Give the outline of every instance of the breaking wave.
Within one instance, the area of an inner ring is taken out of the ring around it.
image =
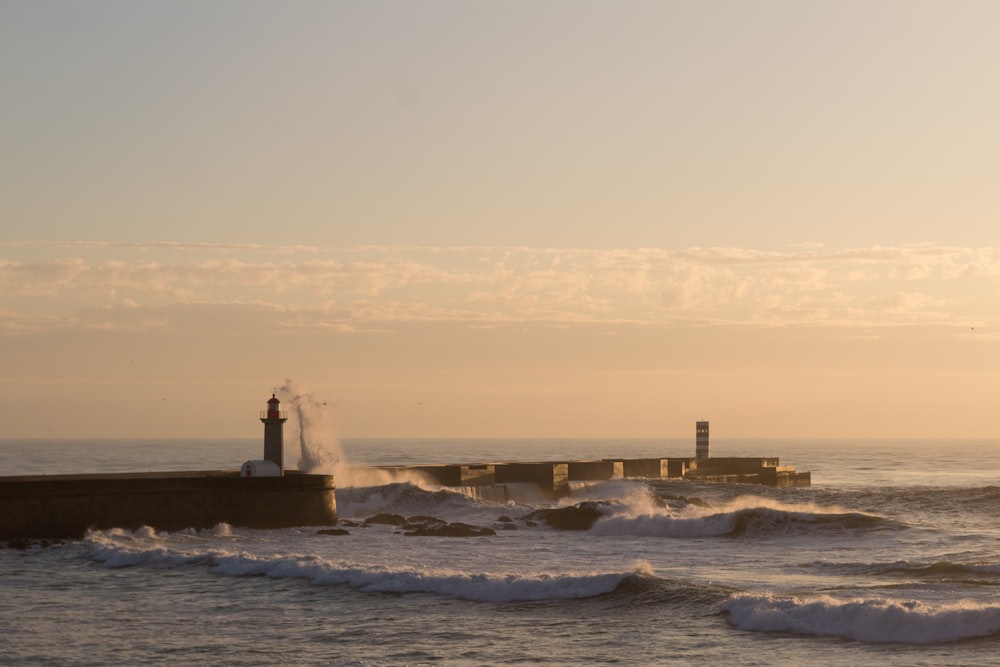
[[[349,487],[337,490],[338,513],[343,517],[363,517],[381,513],[396,513],[405,515],[447,514],[459,514],[484,507],[488,504],[455,490],[444,489],[428,490],[410,482],[400,482],[377,486]]]
[[[792,504],[755,496],[743,496],[719,507],[683,502],[672,507],[656,500],[645,484],[628,483],[595,487],[582,495],[586,500],[574,506],[594,505],[601,515],[589,529],[591,534],[599,536],[668,537],[676,538],[725,537],[769,535],[836,534],[898,529],[906,526],[901,523],[878,515],[848,510],[835,506],[820,506],[812,504]],[[407,482],[368,487],[352,487],[338,491],[338,508],[343,516],[364,517],[379,513],[396,513],[402,515],[432,515],[490,522],[496,519],[498,508],[509,514],[513,506],[474,498],[455,490],[439,488],[432,490]],[[538,511],[551,512],[566,509],[549,505]],[[521,506],[522,511],[533,506]]]
[[[876,569],[879,574],[890,574],[923,579],[967,582],[974,581],[981,584],[984,580],[991,580],[1000,584],[1000,565],[980,563],[972,564],[944,561],[939,561],[927,564],[911,563],[907,561],[902,561],[897,563],[880,566]]]
[[[794,535],[819,532],[834,533],[892,529],[900,527],[898,523],[883,517],[859,512],[849,512],[834,508],[822,508],[810,505],[796,506],[758,499],[748,498],[737,504],[716,510],[685,511],[677,513],[668,512],[625,513],[598,521],[590,532],[600,535],[625,535],[649,537],[676,537],[680,538],[767,535]]]
[[[783,597],[767,594],[739,594],[731,597],[722,607],[732,625],[745,631],[784,632],[807,635],[840,637],[865,642],[920,644],[950,642],[1000,633],[1000,603],[992,604],[966,601],[935,605],[917,601],[893,601],[879,598],[840,600],[825,596],[809,598]]]
[[[90,558],[107,568],[148,567],[170,568],[203,567],[215,574],[233,577],[267,577],[275,579],[300,579],[319,586],[346,586],[362,592],[399,594],[424,593],[466,600],[485,602],[543,601],[594,597],[610,593],[630,579],[654,576],[647,564],[640,563],[628,570],[612,572],[505,574],[412,567],[367,566],[336,562],[312,555],[259,555],[222,549],[172,548],[149,542],[156,535],[147,528],[133,534],[118,530],[93,532],[87,536]]]
[[[853,576],[862,575],[886,576],[897,578],[940,583],[954,583],[984,585],[1000,585],[1000,565],[993,563],[966,563],[941,560],[943,561],[923,562],[900,561],[888,563],[834,563],[825,561],[812,564],[815,567]]]

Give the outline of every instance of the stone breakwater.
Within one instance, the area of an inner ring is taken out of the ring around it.
[[[0,540],[81,537],[88,530],[118,528],[133,530],[147,525],[157,530],[206,529],[222,523],[251,528],[279,528],[299,526],[332,526],[338,522],[333,476],[289,472],[279,477],[241,477],[238,471],[195,471],[189,472],[0,477]],[[485,497],[502,498],[513,485],[535,487],[543,497],[557,498],[569,495],[571,483],[609,480],[617,478],[684,479],[707,482],[757,484],[778,487],[810,486],[811,474],[780,465],[777,457],[692,459],[686,458],[610,459],[579,461],[390,466],[376,468],[397,478],[413,479],[448,487],[473,487]],[[465,527],[426,525],[413,529],[419,534],[447,534]]]
[[[572,482],[604,481],[617,478],[686,479],[706,482],[754,484],[776,487],[802,487],[811,485],[811,473],[799,472],[792,466],[781,466],[778,457],[742,457],[701,459],[685,458],[612,459],[578,461],[382,466],[376,469],[404,478],[416,478],[429,483],[452,487],[495,487],[513,484],[535,484],[543,494],[553,497],[568,495]]]
[[[222,523],[251,528],[277,528],[307,525],[333,525],[338,521],[333,476],[289,473],[281,477],[244,478],[236,471],[193,471],[185,472],[0,477],[0,539],[41,538],[79,538],[88,530],[118,528],[133,530],[147,525],[159,530],[206,529]]]

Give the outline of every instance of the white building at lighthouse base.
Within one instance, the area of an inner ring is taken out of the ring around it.
[[[279,466],[272,461],[262,460],[249,460],[242,464],[240,472],[241,477],[282,477],[282,472]]]

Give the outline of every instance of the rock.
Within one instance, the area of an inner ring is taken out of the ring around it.
[[[336,529],[321,529],[317,530],[317,535],[329,535],[336,536],[349,535],[350,533],[347,529],[338,528]]]
[[[707,508],[712,506],[700,498],[682,496],[667,494],[659,494],[656,499],[659,505],[665,507],[678,508],[682,508],[690,505]]]
[[[403,531],[408,531],[417,530],[428,527],[448,525],[446,521],[434,517],[422,516],[409,517],[402,526]]]
[[[444,520],[434,517],[422,515],[415,515],[407,519],[407,523],[446,523]]]
[[[32,545],[31,541],[24,538],[12,538],[6,542],[8,548],[18,550],[25,550],[29,549]]]
[[[451,537],[465,537],[486,536],[497,535],[493,529],[478,527],[462,523],[443,523],[437,524],[430,523],[419,527],[409,532],[403,533],[407,536],[428,536]]]
[[[402,515],[383,513],[365,519],[365,525],[380,524],[398,526],[400,526],[406,522],[406,520]]]
[[[607,503],[588,501],[576,505],[553,509],[541,509],[528,514],[524,519],[543,521],[551,527],[560,530],[589,530],[597,520],[605,515],[601,508],[607,507]]]
[[[15,537],[11,538],[6,541],[0,541],[0,548],[6,548],[18,550],[26,550],[34,548],[59,548],[63,546],[63,542],[60,540]]]

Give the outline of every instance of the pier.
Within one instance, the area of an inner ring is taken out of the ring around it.
[[[500,486],[507,484],[534,484],[546,496],[559,497],[570,494],[570,483],[603,481],[629,478],[654,479],[679,479],[717,483],[754,484],[782,488],[811,486],[811,472],[798,472],[793,466],[780,466],[778,457],[734,458],[680,458],[608,459],[574,461],[384,466],[374,468],[394,475],[448,487]]]
[[[783,488],[792,487],[806,487],[811,485],[811,472],[798,472],[793,466],[781,466],[778,457],[711,457],[709,421],[697,421],[695,457],[644,458],[640,459],[610,458],[591,460],[533,462],[502,462],[473,464],[380,466],[376,469],[401,477],[449,487],[499,487],[510,484],[533,484],[548,497],[559,497],[570,494],[570,483],[602,481],[628,478],[655,479],[679,479],[716,483],[752,484]]]
[[[303,525],[331,525],[337,522],[334,480],[332,476],[288,473],[282,476],[245,478],[237,471],[192,471],[171,473],[137,473],[0,477],[0,539],[27,538],[80,538],[87,530],[118,528],[134,530],[147,525],[159,530],[208,529],[222,523],[253,528],[278,528]]]
[[[307,525],[333,525],[337,523],[335,484],[332,476],[285,471],[283,464],[283,425],[288,418],[273,393],[259,419],[264,425],[264,459],[247,461],[237,470],[96,474],[44,475],[0,477],[0,540],[43,538],[80,538],[89,530],[117,528],[133,530],[146,526],[159,530],[208,529],[222,523],[251,528],[280,528]]]
[[[80,537],[89,529],[152,527],[159,530],[202,529],[222,523],[251,528],[277,528],[308,525],[332,525],[337,523],[335,484],[332,476],[285,471],[283,464],[283,425],[288,417],[273,394],[260,418],[265,427],[264,459],[245,461],[240,470],[0,477],[0,539]],[[778,457],[711,457],[708,422],[698,421],[695,457],[632,458],[609,458],[588,460],[384,466],[372,468],[394,477],[444,486],[476,489],[483,497],[506,498],[513,486],[531,486],[546,498],[558,498],[571,494],[571,485],[616,479],[685,480],[713,483],[754,484],[775,487],[802,487],[811,485],[811,474],[780,465]]]

